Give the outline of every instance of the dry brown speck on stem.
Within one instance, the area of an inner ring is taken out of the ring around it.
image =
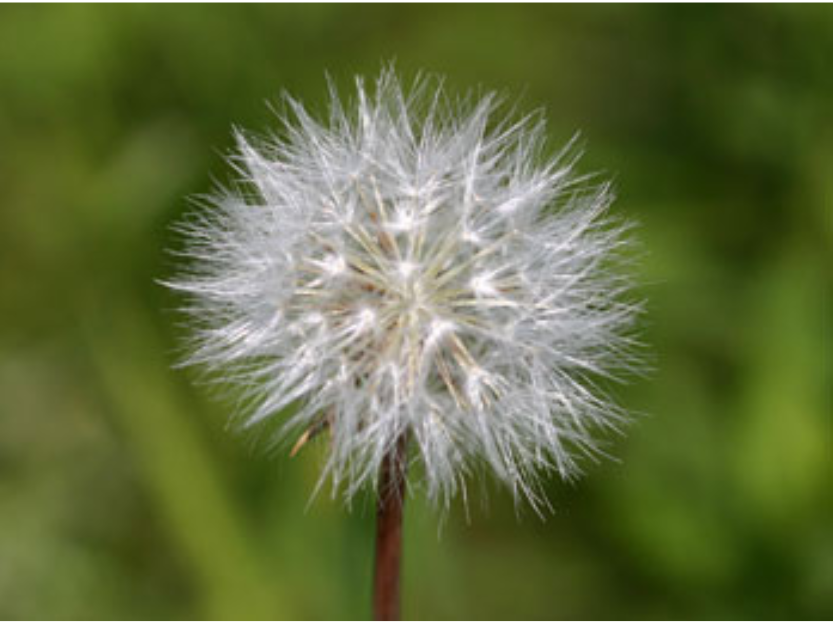
[[[394,447],[384,458],[380,471],[378,493],[376,539],[376,556],[374,581],[373,614],[375,620],[400,620],[400,585],[402,546],[402,524],[406,485],[407,457],[407,436],[402,434]]]

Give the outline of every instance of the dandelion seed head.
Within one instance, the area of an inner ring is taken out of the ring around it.
[[[549,159],[542,154],[544,127],[533,117],[518,120],[500,115],[497,97],[453,101],[434,81],[423,79],[404,90],[392,70],[384,70],[372,89],[357,79],[355,99],[343,103],[333,91],[327,120],[316,120],[291,97],[282,137],[256,141],[239,132],[234,164],[242,179],[241,190],[219,194],[184,226],[190,263],[170,286],[186,294],[193,336],[187,361],[239,386],[249,401],[241,421],[249,427],[296,407],[279,430],[287,438],[324,428],[330,437],[324,476],[349,497],[376,480],[382,460],[404,433],[410,437],[422,482],[430,498],[447,503],[466,485],[468,475],[486,466],[520,498],[542,505],[541,478],[553,472],[568,480],[580,472],[580,457],[599,455],[603,431],[615,428],[627,415],[601,391],[603,381],[633,367],[630,332],[639,307],[629,300],[630,282],[617,263],[628,242],[626,228],[607,215],[612,196],[608,185],[593,185],[574,172],[574,148]]]

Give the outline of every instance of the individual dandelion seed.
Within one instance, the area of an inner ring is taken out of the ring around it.
[[[376,616],[395,618],[400,527],[407,463],[418,463],[428,497],[445,504],[464,490],[468,476],[485,466],[519,498],[539,507],[547,503],[540,486],[542,476],[555,473],[568,480],[578,475],[580,457],[601,455],[599,434],[618,427],[627,415],[600,390],[600,381],[615,378],[632,367],[630,331],[639,308],[629,300],[629,281],[622,269],[627,227],[607,216],[611,190],[573,172],[577,154],[571,143],[553,159],[543,156],[544,124],[539,114],[518,119],[498,114],[499,102],[493,94],[456,100],[446,97],[439,81],[419,78],[409,91],[402,88],[392,69],[385,69],[371,90],[357,78],[355,99],[343,104],[332,87],[328,119],[319,122],[291,97],[281,136],[255,141],[238,132],[234,164],[242,179],[238,189],[217,194],[185,224],[187,267],[169,286],[186,294],[194,341],[187,361],[240,386],[251,408],[242,415],[247,428],[294,407],[279,431],[296,442],[293,453],[314,436],[325,431],[331,443],[322,475],[349,498],[366,485],[377,488],[379,503]]]

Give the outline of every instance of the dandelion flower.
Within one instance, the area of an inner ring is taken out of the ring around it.
[[[541,478],[554,473],[568,480],[580,474],[581,457],[600,455],[600,435],[622,423],[625,413],[600,389],[605,379],[616,379],[631,366],[629,334],[638,308],[629,299],[629,281],[621,269],[627,227],[608,216],[611,188],[575,173],[576,151],[571,143],[554,158],[543,154],[545,129],[539,114],[519,119],[500,115],[501,106],[494,94],[453,100],[438,81],[423,79],[404,90],[392,70],[384,70],[371,89],[358,78],[354,99],[344,102],[332,90],[327,119],[317,120],[291,97],[281,134],[257,141],[238,131],[233,163],[241,178],[234,189],[219,192],[185,223],[187,269],[169,285],[186,294],[193,342],[187,361],[241,387],[246,399],[241,421],[250,428],[268,419],[281,418],[280,436],[302,442],[323,431],[330,440],[323,474],[348,498],[366,486],[378,486],[380,470],[402,440],[408,440],[411,461],[429,498],[445,504],[464,489],[469,475],[488,469],[520,499],[542,504]]]

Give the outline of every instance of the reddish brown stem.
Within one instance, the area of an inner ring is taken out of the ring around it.
[[[400,584],[402,541],[402,523],[406,484],[407,458],[407,437],[402,435],[395,446],[384,459],[380,471],[377,508],[376,549],[373,607],[374,619],[379,620],[400,620]]]

